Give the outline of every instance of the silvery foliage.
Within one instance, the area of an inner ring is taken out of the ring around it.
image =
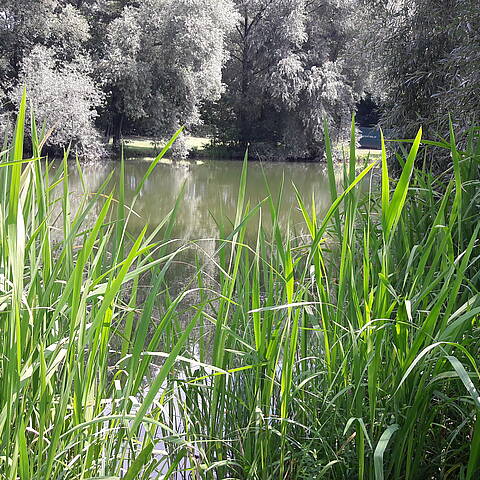
[[[10,114],[3,112],[2,114],[0,111],[0,150],[2,150],[4,145],[8,144],[11,138],[14,126],[13,125],[12,119]]]
[[[12,120],[10,113],[5,111],[0,108],[0,152],[4,144],[8,143],[11,137],[13,129]],[[9,101],[5,94],[1,89],[0,92],[0,106],[5,104]]]
[[[273,135],[296,156],[321,155],[323,143],[323,121],[327,120],[336,136],[343,131],[347,132],[350,117],[363,86],[359,72],[360,62],[352,53],[357,36],[355,20],[358,1],[350,0],[236,0],[240,16],[236,29],[231,38],[231,55],[226,74],[226,82],[229,86],[227,101],[235,114],[241,139],[245,142],[254,140],[267,125],[264,134],[266,140]]]
[[[365,0],[376,12],[373,28],[369,30],[370,49],[377,55],[371,65],[376,68],[374,85],[377,94],[386,104],[384,121],[397,129],[399,135],[411,136],[421,124],[426,128],[428,136],[448,135],[448,114],[452,116],[457,128],[467,126],[478,119],[480,108],[480,9],[478,0],[400,0],[393,1]]]
[[[99,136],[94,124],[97,113],[93,107],[101,104],[103,100],[102,94],[90,76],[92,69],[89,58],[80,56],[70,62],[58,62],[54,50],[37,44],[23,62],[18,87],[10,94],[13,103],[21,96],[22,85],[26,87],[31,107],[32,106],[37,124],[48,136],[46,145],[55,147],[59,149],[66,149],[71,145],[73,151],[85,158],[95,158],[102,154]]]
[[[52,129],[46,145],[59,150],[65,148],[71,143],[72,147],[84,155],[95,156],[100,153],[98,135],[94,126],[97,108],[102,102],[101,90],[96,86],[91,77],[92,69],[90,58],[86,50],[86,43],[90,38],[89,27],[85,18],[74,6],[53,0],[24,0],[18,1],[6,0],[0,7],[0,32],[4,41],[0,47],[0,73],[4,80],[2,84],[3,107],[1,124],[9,126],[13,114],[11,106],[17,104],[25,85],[30,103],[33,106],[37,123],[48,131]]]
[[[106,55],[102,65],[102,70],[106,80],[110,85],[110,108],[118,111],[129,120],[141,124],[155,136],[163,137],[171,135],[183,124],[188,128],[200,124],[200,106],[203,101],[218,99],[224,88],[222,81],[222,69],[227,58],[225,46],[226,35],[234,27],[236,16],[233,3],[229,0],[147,0],[134,7],[125,7],[121,16],[113,21],[108,27]],[[178,153],[186,154],[185,148]]]

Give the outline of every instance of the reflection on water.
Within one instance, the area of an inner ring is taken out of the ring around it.
[[[130,216],[128,229],[135,237],[147,223],[151,229],[156,228],[171,211],[183,187],[184,192],[171,237],[179,241],[171,245],[176,248],[186,241],[193,241],[188,248],[177,254],[167,273],[168,284],[174,294],[182,290],[194,276],[197,260],[202,264],[202,271],[208,283],[215,282],[218,274],[215,264],[215,260],[220,232],[219,225],[223,225],[223,233],[227,235],[232,231],[232,223],[235,218],[242,166],[242,162],[213,160],[201,162],[192,161],[158,164],[144,184],[134,206],[135,215]],[[278,222],[286,233],[288,224],[291,236],[309,235],[299,208],[293,184],[297,188],[308,210],[311,211],[313,198],[317,214],[320,219],[331,204],[325,165],[316,163],[267,163],[251,162],[248,166],[248,174],[246,198],[252,208],[267,197],[269,189],[275,204],[280,199],[278,211]],[[91,198],[90,194],[97,192],[111,174],[112,179],[103,193],[109,193],[120,184],[120,163],[111,161],[83,166],[81,175],[74,164],[69,165],[69,175],[70,201],[73,216],[81,204]],[[151,164],[145,160],[130,160],[125,162],[125,203],[131,205],[136,190]],[[61,241],[63,236],[61,202],[56,202],[54,206],[52,239]],[[255,247],[259,216],[258,212],[249,219],[244,241]],[[101,210],[101,201],[89,211],[84,227],[92,226]],[[269,203],[265,201],[262,205],[262,224],[268,234],[270,223]],[[62,195],[62,184],[56,187],[57,197]],[[340,190],[341,169],[338,170],[337,185]]]
[[[217,223],[221,223],[227,226],[235,217],[238,192],[242,166],[242,162],[222,161],[214,161],[159,164],[146,181],[135,204],[135,212],[139,215],[130,217],[129,229],[133,233],[137,232],[147,224],[153,228],[159,224],[171,210],[184,184],[184,194],[173,233],[175,238],[190,240],[205,238],[218,238],[219,230]],[[298,207],[293,186],[294,183],[309,208],[314,195],[317,213],[322,214],[331,202],[324,166],[320,164],[280,163],[261,164],[253,161],[248,167],[247,199],[253,207],[267,196],[266,180],[276,202],[284,184],[279,211],[279,223],[285,227],[289,221],[292,230],[298,228],[297,233],[301,233],[303,222]],[[112,182],[119,184],[120,166],[118,162],[105,162],[84,167],[83,178],[87,192],[95,192],[113,170]],[[149,163],[141,160],[126,161],[125,172],[126,204],[130,204],[135,191],[149,167]],[[72,209],[75,209],[75,202],[81,198],[83,192],[82,179],[73,165],[69,172],[69,181],[72,194]],[[246,237],[254,235],[257,222],[253,217]],[[268,211],[268,203],[261,208]]]
[[[218,271],[212,260],[218,245],[215,239],[219,237],[218,223],[225,224],[228,233],[228,221],[234,221],[242,166],[241,162],[219,161],[208,161],[203,163],[191,162],[159,164],[146,181],[135,204],[136,215],[130,217],[129,228],[131,233],[136,234],[147,224],[154,229],[170,213],[183,187],[184,192],[172,236],[181,240],[195,240],[195,248],[182,252],[167,273],[167,284],[174,296],[185,287],[197,267],[195,255],[201,254],[202,281],[206,287],[216,284]],[[284,227],[288,226],[298,235],[306,232],[305,223],[299,210],[293,185],[294,183],[310,211],[313,199],[317,214],[322,215],[330,204],[330,195],[324,166],[319,164],[251,163],[248,167],[248,177],[246,199],[252,207],[267,197],[266,181],[275,203],[280,199],[278,221]],[[73,214],[91,193],[97,192],[111,173],[113,178],[105,193],[109,192],[120,182],[120,164],[116,162],[104,162],[83,167],[81,176],[74,165],[69,166],[69,180],[71,209]],[[126,204],[131,205],[136,190],[149,167],[148,161],[127,161],[125,168]],[[174,398],[163,412],[163,420],[180,433],[185,430],[179,411],[179,404]],[[198,358],[198,346],[195,336],[202,342],[204,350],[209,351],[213,332],[208,326],[202,326],[202,330],[194,331],[192,345],[192,358]],[[53,236],[61,239],[62,205],[57,201]],[[186,478],[190,460],[185,458],[172,478],[180,480]],[[157,478],[167,472],[168,454],[158,456],[165,459],[152,474],[150,478]],[[252,218],[247,231],[247,242],[255,241],[258,216]],[[86,219],[86,227],[94,223],[101,208],[99,204],[94,206]],[[198,291],[183,298],[182,305],[186,306],[199,304]],[[185,326],[195,311],[186,309],[179,320]],[[140,288],[137,299],[139,306],[149,289]],[[267,202],[261,207],[265,212],[261,219],[269,218]],[[167,446],[158,438],[157,449],[168,450]],[[61,195],[63,185],[58,185],[56,192]],[[268,220],[264,226],[268,229]]]

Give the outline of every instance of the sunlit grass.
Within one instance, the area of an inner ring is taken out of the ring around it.
[[[142,157],[156,157],[160,152],[167,141],[161,142],[149,138],[129,137],[125,137],[122,142],[124,146],[125,156]],[[202,150],[210,144],[210,139],[205,137],[186,136],[185,143],[188,150]]]
[[[218,218],[221,233],[207,268],[198,254],[193,278],[175,295],[167,281],[170,266],[185,249],[197,250],[195,242],[184,243],[171,237],[181,197],[164,220],[132,237],[127,227],[142,187],[173,141],[153,161],[128,206],[125,202],[124,162],[118,185],[112,186],[109,178],[73,212],[70,206],[67,163],[55,174],[41,158],[41,142],[32,119],[33,160],[23,153],[25,96],[21,104],[13,146],[0,162],[0,432],[0,479],[146,479],[150,478],[255,479],[359,479],[477,478],[480,458],[479,339],[480,291],[478,222],[480,146],[473,132],[466,151],[458,151],[452,130],[450,142],[436,145],[451,152],[454,175],[437,178],[415,168],[423,154],[421,130],[402,161],[403,171],[397,182],[389,177],[386,152],[363,168],[358,166],[353,127],[342,189],[337,190],[329,138],[326,134],[332,205],[324,217],[316,214],[314,198],[296,197],[309,236],[300,237],[278,224],[280,199],[270,196],[267,177],[264,202],[250,206],[246,194],[248,163],[244,160],[236,216],[228,222]],[[253,244],[245,242],[247,224],[258,220],[258,237]],[[370,194],[360,195],[358,184],[371,181]],[[369,173],[380,164],[381,186]],[[52,231],[61,227],[61,242],[52,241]]]

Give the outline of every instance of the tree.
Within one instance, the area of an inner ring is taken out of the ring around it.
[[[210,108],[232,112],[236,127],[234,139],[243,144],[251,142],[279,143],[285,147],[288,155],[316,157],[323,153],[323,121],[328,120],[335,134],[339,133],[347,123],[362,90],[358,72],[359,62],[350,53],[356,38],[356,28],[353,20],[357,2],[350,0],[236,0],[240,18],[230,39],[231,58],[225,71],[226,94],[218,104]],[[228,133],[223,139],[228,141]]]
[[[53,0],[4,0],[0,6],[0,72],[3,89],[10,87],[18,78],[23,60],[28,55],[36,45],[41,45],[54,49],[57,60],[71,61],[81,55],[85,55],[85,45],[90,37],[88,23],[80,11],[70,4]]]
[[[82,157],[95,158],[102,154],[99,136],[94,124],[97,114],[94,107],[100,105],[103,99],[101,92],[95,84],[90,76],[92,68],[88,59],[81,57],[71,62],[58,62],[54,51],[38,44],[23,61],[19,81],[19,86],[11,94],[12,103],[16,102],[21,95],[22,85],[26,86],[29,98],[34,111],[37,123],[46,131],[52,130],[45,145],[57,150],[67,148],[70,144]]]
[[[50,19],[53,14],[56,3],[54,0],[3,0],[0,6],[0,69],[1,87],[4,92],[18,76],[21,63],[26,53],[29,53],[35,44],[44,43],[50,34]]]
[[[466,127],[476,119],[480,110],[480,100],[478,94],[480,86],[480,10],[477,0],[404,0],[393,2],[369,0],[378,13],[375,26],[371,29],[370,42],[376,53],[376,93],[383,101],[384,123],[396,128],[399,135],[411,136],[422,124],[430,137],[448,134],[448,115],[451,114],[458,127]]]
[[[226,60],[225,39],[227,32],[232,28],[236,17],[231,0],[148,0],[137,6],[126,6],[121,16],[111,22],[108,28],[105,56],[101,65],[102,71],[107,80],[109,93],[107,112],[115,141],[119,141],[123,126],[127,123],[130,128],[139,128],[143,132],[159,137],[170,135],[182,125],[189,128],[200,123],[199,107],[203,101],[218,98],[223,90],[221,78],[222,68]]]
[[[94,126],[94,121],[97,115],[96,108],[101,104],[102,98],[101,92],[92,79],[92,70],[91,60],[86,48],[90,35],[88,22],[82,13],[71,3],[52,0],[6,0],[0,7],[0,73],[2,78],[0,96],[3,106],[1,110],[3,129],[7,129],[11,122],[8,118],[18,101],[24,85],[28,88],[29,98],[35,108],[35,114],[39,123],[53,129],[46,146],[58,150],[64,148],[71,142],[81,152],[91,156],[99,153],[99,138]]]

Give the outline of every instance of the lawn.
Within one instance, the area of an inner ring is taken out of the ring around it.
[[[147,137],[125,137],[124,140],[125,151],[127,156],[142,157],[154,157],[158,155],[164,146],[164,142],[155,140]],[[205,137],[188,136],[186,139],[186,143],[189,150],[201,150],[210,143],[210,139]]]
[[[124,141],[125,151],[128,157],[154,157],[158,155],[163,147],[165,143],[146,137],[132,137],[125,137]],[[186,143],[189,150],[203,151],[210,143],[210,139],[207,137],[187,136]],[[381,150],[358,148],[357,151],[357,158],[360,160],[369,158],[373,160],[379,159],[381,155]],[[343,158],[348,159],[348,146],[338,146],[337,149]]]

